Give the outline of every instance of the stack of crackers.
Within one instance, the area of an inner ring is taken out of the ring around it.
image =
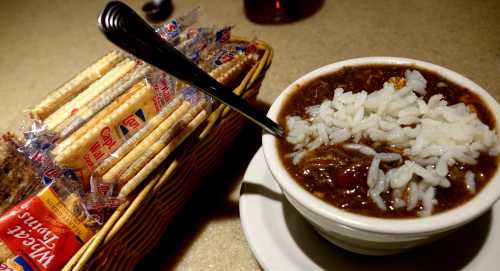
[[[126,196],[131,192],[197,128],[209,115],[211,100],[189,86],[169,86],[166,80],[155,83],[147,79],[154,75],[158,75],[158,70],[119,51],[113,51],[104,56],[49,95],[31,110],[32,117],[42,122],[46,131],[55,134],[58,139],[50,154],[57,166],[71,170],[74,176],[83,183],[84,189],[89,190],[91,185],[98,183],[101,189],[106,191],[113,190],[115,195]],[[255,61],[255,55],[242,53],[209,72],[216,80],[227,86],[231,86],[249,70]]]

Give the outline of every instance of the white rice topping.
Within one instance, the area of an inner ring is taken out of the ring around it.
[[[408,189],[409,193],[407,208],[408,211],[412,210],[417,206],[419,195],[418,187],[416,183],[415,182],[411,182],[409,185]]]
[[[377,154],[375,150],[372,148],[363,144],[344,144],[343,147],[347,149],[356,150],[357,150],[363,154],[373,156]]]
[[[487,152],[491,155],[497,155],[500,151],[497,132],[488,128],[465,104],[460,103],[449,106],[441,94],[433,95],[426,103],[421,95],[425,95],[427,81],[417,70],[406,70],[405,75],[406,85],[398,90],[389,82],[384,83],[383,88],[369,94],[365,91],[354,93],[340,88],[334,89],[334,99],[325,100],[320,104],[306,108],[307,115],[306,119],[296,116],[288,116],[286,120],[288,130],[287,141],[294,145],[294,151],[291,155],[293,164],[299,164],[306,153],[323,145],[338,144],[352,139],[355,143],[343,144],[344,148],[358,151],[363,154],[373,156],[368,175],[369,196],[378,207],[383,210],[387,208],[379,194],[393,188],[394,207],[414,210],[420,201],[423,208],[418,214],[427,215],[432,214],[432,206],[437,202],[434,198],[436,186],[449,187],[448,168],[458,162],[473,165],[477,163],[480,152]],[[384,142],[400,149],[407,159],[402,166],[383,172],[379,167],[380,163],[400,160],[404,158],[398,153],[377,153],[372,147],[358,143],[362,137]],[[474,173],[469,171],[466,175],[466,187],[471,193],[475,193]],[[402,191],[407,191],[408,196],[404,200]]]
[[[376,155],[372,160],[371,164],[368,171],[367,179],[367,183],[370,188],[373,188],[379,178],[379,173],[380,157],[379,159]]]
[[[475,193],[476,191],[475,177],[473,173],[471,171],[467,171],[465,175],[466,188],[468,189],[470,193]]]

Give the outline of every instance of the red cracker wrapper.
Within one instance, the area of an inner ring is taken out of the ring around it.
[[[43,189],[38,193],[22,202],[3,214],[0,218],[0,263],[10,261],[9,265],[13,263],[24,270],[41,270],[45,271],[60,270],[64,265],[78,250],[81,246],[93,236],[94,232],[91,225],[86,219],[87,215],[82,210],[78,196],[74,194],[66,194],[64,198],[54,184]]]

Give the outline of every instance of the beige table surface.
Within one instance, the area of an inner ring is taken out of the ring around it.
[[[495,98],[500,99],[500,0],[476,1],[468,0],[423,1],[419,0],[397,1],[354,0],[350,1],[325,1],[323,7],[314,15],[296,23],[276,26],[265,26],[252,23],[244,17],[242,0],[211,1],[175,0],[174,16],[178,16],[198,5],[202,7],[201,23],[206,25],[217,24],[235,25],[234,34],[266,40],[276,50],[273,64],[262,86],[259,100],[267,105],[293,80],[314,68],[340,60],[354,57],[388,55],[421,59],[448,67],[472,79],[492,93]],[[3,0],[0,4],[0,109],[1,129],[18,126],[22,111],[41,99],[49,92],[113,47],[96,29],[96,16],[106,1],[78,1],[68,0],[46,1],[25,1]],[[239,140],[237,149],[231,150],[220,174],[211,178],[206,185],[162,238],[158,247],[139,265],[138,269],[163,270],[259,270],[258,265],[249,250],[241,229],[238,216],[238,190],[242,172],[259,145],[258,130],[250,126]],[[137,11],[144,1],[127,1]]]

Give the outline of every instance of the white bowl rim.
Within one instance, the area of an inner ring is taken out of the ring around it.
[[[497,200],[500,196],[500,170],[497,171],[487,185],[482,189],[480,193],[467,202],[450,210],[427,217],[409,218],[382,218],[366,216],[349,212],[335,207],[314,196],[301,187],[286,170],[283,166],[276,147],[277,139],[269,133],[264,133],[262,139],[263,148],[266,161],[272,174],[282,190],[291,196],[307,209],[323,217],[346,226],[369,232],[380,233],[402,234],[442,232],[462,225],[477,217],[489,209]],[[479,95],[495,117],[497,133],[500,126],[500,107],[496,100],[485,90],[471,80],[449,69],[424,61],[406,58],[381,56],[377,57],[367,57],[344,60],[315,69],[296,80],[285,89],[272,104],[267,116],[276,121],[282,105],[289,95],[295,91],[299,86],[319,77],[339,70],[344,67],[367,65],[407,65],[431,71],[457,84],[466,88]]]

